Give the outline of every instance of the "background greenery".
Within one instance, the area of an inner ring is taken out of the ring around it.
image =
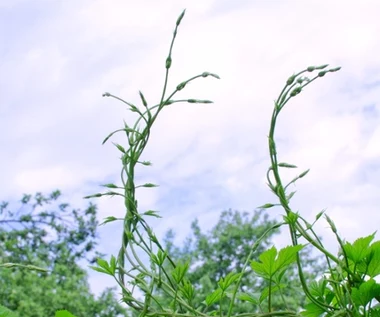
[[[0,269],[0,303],[24,317],[53,316],[57,309],[66,309],[79,317],[83,316],[106,317],[128,315],[127,311],[118,302],[119,296],[111,289],[106,289],[97,299],[91,292],[88,282],[88,274],[84,268],[86,264],[93,264],[97,256],[103,256],[96,251],[97,239],[97,207],[91,203],[84,211],[73,208],[67,203],[63,203],[59,190],[48,195],[38,194],[23,196],[18,209],[12,210],[9,203],[2,203],[0,211],[0,240],[1,244],[0,255],[2,263],[19,263],[37,265],[50,271],[44,272],[15,267]],[[191,225],[192,233],[181,245],[174,244],[175,229],[168,231],[164,240],[165,247],[176,261],[193,263],[189,272],[189,279],[197,289],[196,305],[201,305],[202,300],[215,288],[214,282],[225,276],[232,270],[241,270],[251,245],[270,227],[275,224],[264,212],[256,211],[250,213],[228,210],[221,213],[218,223],[208,232],[203,232],[196,219]],[[305,296],[299,287],[296,270],[288,271],[287,280],[290,286],[285,293],[288,308],[296,310],[304,306]],[[266,282],[251,273],[244,277],[242,285],[250,285],[250,289],[243,289],[249,293],[257,293],[266,286]],[[313,257],[306,257],[311,272],[310,279],[320,273],[322,268]],[[272,238],[280,231],[272,231],[263,242],[257,251],[257,255],[270,247]],[[248,302],[237,302],[236,312],[249,312],[253,309]],[[275,296],[273,306],[279,309],[285,308]],[[162,303],[171,303],[163,292],[161,296]]]
[[[16,267],[6,268],[0,266],[0,303],[24,317],[54,316],[57,309],[66,309],[79,317],[85,316],[104,317],[127,316],[127,312],[118,302],[117,296],[113,289],[105,289],[98,298],[93,295],[89,288],[87,271],[83,268],[86,264],[93,263],[96,257],[101,255],[94,250],[97,244],[97,207],[91,203],[84,211],[70,207],[69,203],[61,201],[61,195],[59,191],[55,191],[49,195],[38,193],[33,196],[25,194],[21,199],[19,208],[12,209],[8,203],[2,203],[0,210],[0,263],[21,263],[25,265],[35,265],[50,270],[45,272]]]

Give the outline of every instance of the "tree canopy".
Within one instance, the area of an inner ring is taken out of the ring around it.
[[[0,304],[16,312],[19,316],[28,317],[54,316],[57,309],[67,309],[78,317],[92,316],[96,317],[127,316],[127,310],[119,304],[113,289],[107,289],[97,298],[90,291],[87,272],[78,263],[94,263],[96,258],[101,255],[94,249],[98,243],[96,230],[98,223],[96,218],[97,210],[96,206],[90,203],[85,210],[70,208],[69,204],[61,201],[61,194],[58,190],[48,195],[38,193],[34,195],[24,195],[21,200],[19,208],[13,209],[7,201],[0,204],[0,265],[8,263],[7,267],[0,267]],[[48,271],[28,269],[17,266],[12,267],[11,263],[38,266]]]

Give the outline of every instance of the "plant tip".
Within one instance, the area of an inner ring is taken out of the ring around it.
[[[290,96],[293,97],[297,95],[301,92],[302,88],[301,86],[299,87],[297,87],[291,91]]]
[[[335,72],[340,70],[341,68],[342,67],[337,67],[329,70],[331,71],[329,72]]]
[[[220,77],[216,74],[215,74],[208,72],[203,72],[201,76],[204,77],[206,77],[211,76],[215,78],[220,79]]]
[[[326,64],[319,66],[314,69],[318,69],[318,70],[326,68],[328,65],[329,67],[329,64]]]
[[[179,84],[176,88],[179,92],[181,90],[186,86],[186,82],[183,82]]]
[[[294,81],[296,77],[295,75],[291,75],[293,76],[289,77],[286,83],[288,86],[293,84]]]
[[[179,26],[179,23],[180,25],[182,18],[183,20],[184,14],[185,16],[186,9],[184,9],[178,18],[176,22],[176,25]]]

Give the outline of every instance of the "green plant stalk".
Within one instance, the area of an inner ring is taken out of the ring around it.
[[[268,176],[269,185],[272,189],[272,190],[278,197],[282,206],[286,212],[287,216],[295,215],[289,206],[288,202],[278,169],[277,153],[274,138],[275,129],[278,115],[288,101],[302,91],[303,88],[321,76],[319,74],[311,80],[307,79],[308,80],[303,79],[299,82],[294,83],[295,79],[309,70],[304,70],[290,77],[287,82],[275,104],[272,116],[269,134],[269,148],[271,163],[271,169],[276,182],[275,187]],[[313,240],[305,231],[299,222],[296,217],[294,223],[288,222],[290,232],[293,245],[298,245],[296,231],[300,232],[303,237],[314,246],[335,262],[339,263],[339,260],[329,252]],[[321,302],[310,293],[306,284],[301,265],[299,256],[297,253],[297,265],[301,284],[306,295],[313,303],[322,308],[335,310],[335,308]],[[328,72],[334,72],[340,69],[338,67],[327,71]],[[317,68],[318,69],[323,69],[329,65],[324,65]],[[296,83],[300,83],[299,87],[293,89]],[[304,80],[306,83],[302,84]]]
[[[271,312],[272,310],[271,303],[272,287],[272,277],[270,277],[269,281],[269,285],[268,300],[268,312]]]
[[[276,224],[270,228],[267,229],[252,246],[249,254],[248,255],[243,267],[241,271],[241,274],[236,283],[230,303],[227,315],[227,317],[231,317],[233,308],[235,303],[236,297],[237,294],[244,274],[251,260],[254,253],[259,246],[262,241],[268,234],[270,232],[280,227],[286,223],[278,223],[280,224]]]
[[[285,308],[288,309],[288,306],[284,297],[284,295],[281,288],[279,288],[279,292],[284,305],[285,305]]]
[[[127,246],[132,244],[129,238],[132,234],[136,225],[138,215],[137,208],[137,202],[135,198],[134,170],[139,158],[146,146],[149,138],[151,126],[152,126],[163,107],[177,101],[168,101],[189,82],[200,77],[206,77],[210,75],[217,78],[217,75],[206,73],[193,77],[179,85],[177,87],[174,92],[170,95],[168,99],[164,101],[167,87],[170,65],[171,67],[171,55],[179,24],[184,15],[185,11],[184,10],[177,21],[170,48],[166,64],[166,71],[163,91],[160,104],[149,109],[141,92],[140,95],[147,110],[143,113],[141,112],[133,105],[116,96],[106,93],[105,95],[121,101],[131,107],[132,111],[136,112],[141,116],[136,122],[132,130],[137,131],[138,122],[142,119],[146,122],[146,126],[141,134],[140,132],[134,141],[131,134],[129,136],[127,129],[126,132],[129,140],[130,148],[124,156],[123,160],[122,179],[125,191],[124,191],[126,214],[124,224],[124,230],[122,242],[122,246],[119,252],[118,261],[119,265],[123,267],[125,264],[124,257]],[[151,110],[156,107],[158,108],[156,112],[152,117]],[[125,183],[123,174],[125,171],[127,175],[127,182]],[[121,273],[119,277],[124,285],[124,278]],[[156,243],[159,248],[163,251],[162,245]],[[173,265],[174,263],[170,259],[169,260]],[[144,118],[147,114],[148,119]]]
[[[285,311],[275,311],[277,312],[261,313],[244,313],[235,315],[235,317],[269,317],[280,316],[285,317],[283,316],[290,317],[300,317],[297,313]],[[158,316],[163,316],[184,317],[194,317],[194,315],[190,314],[179,313],[167,312],[162,312],[156,313],[158,312],[152,312],[154,313],[149,313],[145,316],[153,317]],[[216,317],[212,315],[207,315],[203,314],[198,316],[207,317]]]

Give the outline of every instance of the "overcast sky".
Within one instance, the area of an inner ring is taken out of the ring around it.
[[[138,91],[142,90],[150,104],[158,103],[163,83],[166,58],[176,19],[183,9],[187,8],[174,48],[170,91],[182,81],[205,71],[217,73],[222,79],[203,78],[189,85],[178,97],[210,99],[216,103],[210,105],[174,104],[163,111],[155,125],[151,139],[143,158],[153,162],[154,167],[139,169],[138,181],[160,184],[159,188],[139,191],[141,212],[148,209],[160,210],[164,218],[154,225],[159,237],[169,228],[174,228],[179,242],[190,232],[190,223],[197,217],[205,231],[215,225],[221,211],[228,209],[252,211],[263,203],[277,202],[266,186],[265,174],[269,163],[267,138],[273,102],[290,75],[309,66],[325,64],[343,67],[340,72],[328,75],[311,85],[288,105],[280,117],[277,133],[279,159],[299,166],[288,178],[310,168],[310,173],[297,184],[292,206],[311,222],[324,207],[347,241],[372,233],[380,227],[379,195],[380,191],[380,2],[376,0],[347,1],[263,0],[192,0],[139,0],[0,0],[0,180],[0,200],[17,201],[23,193],[47,192],[59,188],[73,206],[87,206],[81,197],[101,191],[99,184],[119,181],[120,168],[119,153],[111,144],[101,145],[105,135],[123,126],[123,119],[133,124],[134,118],[121,102],[101,96],[107,91],[139,105]],[[111,224],[100,228],[102,252],[117,254],[120,238],[120,226]],[[123,216],[122,199],[97,199],[100,220],[107,216]],[[110,278],[94,272],[89,280],[96,293],[112,283]],[[322,219],[318,228],[333,251],[336,244],[328,232],[326,222]],[[278,219],[284,211],[270,208],[269,213]],[[125,145],[125,139],[115,138]]]

